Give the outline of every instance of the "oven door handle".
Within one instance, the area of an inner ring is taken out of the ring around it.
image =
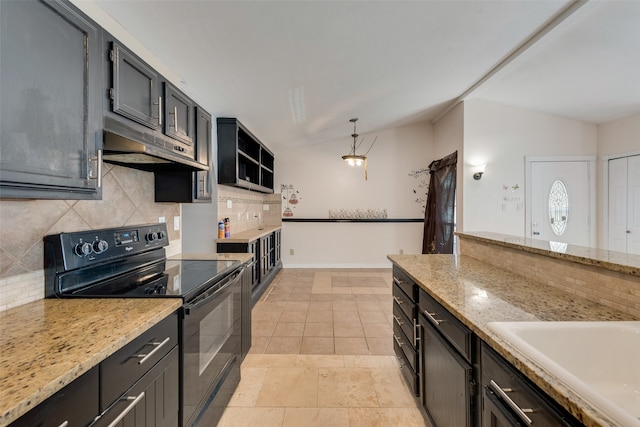
[[[237,282],[242,276],[244,267],[236,270],[228,276],[213,286],[216,289],[207,291],[197,297],[191,302],[184,305],[185,314],[188,315],[193,311],[206,304],[217,297],[223,291]]]

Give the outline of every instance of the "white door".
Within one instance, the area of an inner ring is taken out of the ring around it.
[[[609,250],[640,254],[640,156],[627,157],[609,160]]]
[[[530,161],[530,214],[528,218],[530,222],[527,227],[531,238],[578,245],[583,246],[590,246],[593,232],[590,219],[591,215],[593,191],[590,172],[591,164],[589,160],[563,161]]]

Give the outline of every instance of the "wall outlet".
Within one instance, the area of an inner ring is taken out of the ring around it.
[[[290,255],[293,256],[295,255],[294,249],[290,249]]]
[[[241,218],[242,214],[240,213],[238,213],[237,216],[238,221],[239,221],[243,218]]]
[[[166,222],[166,218],[162,216],[160,218],[159,216],[158,223],[164,223]]]
[[[263,204],[262,209],[263,207],[263,211],[269,211],[269,207],[270,208],[268,204]]]
[[[174,223],[173,225],[174,231],[179,231],[180,229],[180,216],[174,216]]]
[[[232,209],[233,204],[231,199],[227,199],[226,204],[228,209]]]

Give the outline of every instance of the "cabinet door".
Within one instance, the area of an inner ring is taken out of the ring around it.
[[[196,107],[196,161],[207,165],[211,168],[207,171],[194,172],[194,201],[201,202],[210,202],[212,198],[212,179],[213,169],[211,161],[211,136],[212,120],[210,114],[200,107]]]
[[[470,427],[472,423],[471,385],[472,378],[472,367],[452,348],[444,340],[423,316],[421,316],[421,324],[423,328],[423,366],[423,404],[427,412],[434,421],[434,425],[439,427],[450,426]]]
[[[159,80],[156,71],[130,52],[117,43],[113,41],[110,56],[112,63],[112,87],[110,91],[113,112],[135,121],[154,130],[158,130],[162,122],[162,100],[159,94]]]
[[[179,351],[177,346],[159,362],[113,404],[92,427],[102,427],[112,425],[119,427],[131,426],[136,427],[177,427],[179,422]]]
[[[165,81],[164,85],[165,103],[165,116],[164,133],[173,138],[188,145],[192,145],[195,133],[194,126],[194,105],[192,101],[176,88]]]
[[[101,195],[98,179],[100,167],[99,150],[102,144],[101,123],[102,113],[99,95],[101,91],[101,29],[68,3],[31,1],[0,1],[0,112],[0,197],[71,199],[99,199]]]

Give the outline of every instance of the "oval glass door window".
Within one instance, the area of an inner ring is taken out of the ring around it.
[[[554,234],[558,236],[562,235],[566,229],[567,225],[569,210],[569,197],[567,188],[564,182],[560,180],[556,180],[552,185],[549,195],[548,208],[549,206],[549,220],[550,226]]]

